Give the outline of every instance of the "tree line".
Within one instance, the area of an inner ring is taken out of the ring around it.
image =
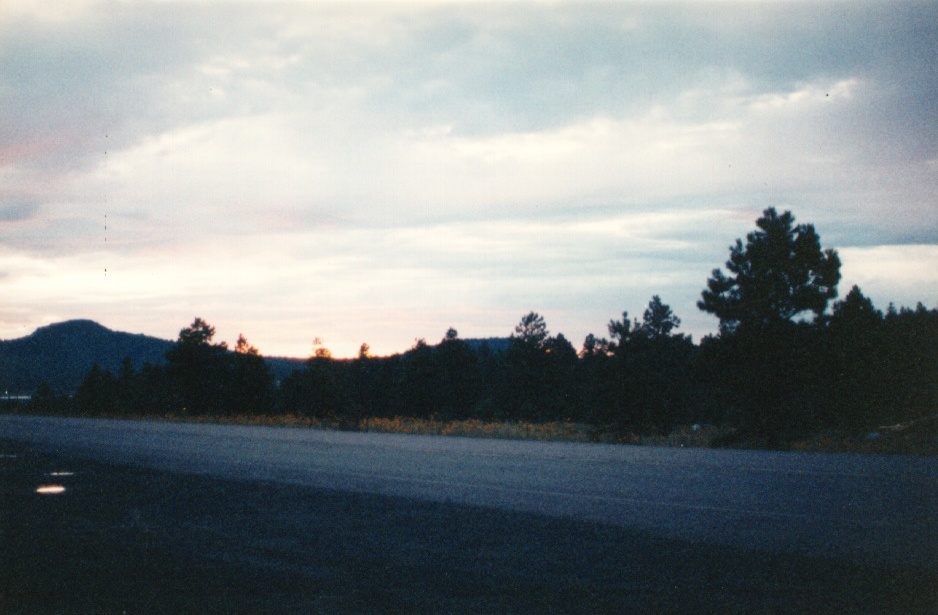
[[[258,351],[241,335],[233,349],[214,341],[215,328],[200,318],[182,330],[163,363],[135,369],[128,358],[116,375],[95,366],[71,400],[56,399],[48,392],[35,396],[36,408],[88,415],[181,414],[204,415],[264,415],[288,413],[352,423],[361,418],[397,416],[530,421],[573,420],[622,433],[667,433],[678,424],[711,423],[738,427],[740,433],[773,447],[822,428],[857,432],[933,414],[938,406],[938,310],[924,307],[878,310],[856,285],[839,301],[840,260],[835,250],[823,249],[813,225],[796,224],[793,214],[768,208],[756,222],[756,229],[731,247],[725,271],[714,268],[697,306],[720,319],[719,331],[697,343],[679,331],[681,320],[658,295],[652,297],[640,319],[625,313],[607,324],[607,335],[588,334],[578,351],[562,334],[552,335],[542,315],[532,311],[521,318],[504,349],[465,342],[452,327],[436,345],[420,339],[409,351],[387,357],[371,357],[366,344],[355,359],[335,359],[319,342],[303,367],[278,383]]]

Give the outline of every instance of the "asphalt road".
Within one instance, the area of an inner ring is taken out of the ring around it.
[[[845,558],[869,564],[908,565],[938,570],[938,460],[924,458],[664,448],[335,432],[277,428],[0,416],[0,437],[29,442],[43,450],[80,455],[97,461],[230,479],[257,480],[545,514],[651,531],[664,537],[780,552]]]
[[[648,448],[324,432],[303,430],[2,416],[0,424],[0,613],[39,615],[47,613],[608,613],[648,612],[795,613],[933,613],[938,605],[935,508],[937,463],[931,459]],[[37,494],[37,486],[60,483],[66,490],[58,495]]]

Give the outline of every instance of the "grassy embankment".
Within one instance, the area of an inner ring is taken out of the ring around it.
[[[655,446],[708,448],[763,448],[758,441],[739,437],[735,429],[708,425],[679,426],[667,435],[624,433],[590,424],[567,421],[542,422],[478,420],[444,420],[436,418],[395,417],[391,418],[368,417],[355,420],[332,420],[291,415],[194,416],[170,415],[140,418],[185,422],[267,426],[367,432],[567,442],[585,442]],[[814,434],[792,442],[788,448],[793,451],[877,454],[938,455],[938,417],[931,417],[915,423],[879,429],[867,434],[853,434],[829,431]]]
[[[682,426],[667,435],[644,435],[633,433],[622,434],[610,429],[584,423],[565,421],[535,422],[512,420],[481,420],[477,419],[449,420],[432,418],[395,417],[391,418],[367,417],[353,421],[312,418],[289,414],[264,416],[245,415],[241,416],[193,416],[169,415],[145,418],[184,422],[289,427],[344,431],[466,437],[520,440],[526,440],[687,447],[712,447],[716,440],[727,435],[730,430],[713,426],[698,427]]]

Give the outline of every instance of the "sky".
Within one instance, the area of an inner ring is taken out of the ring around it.
[[[2,0],[0,18],[0,339],[19,338],[46,324],[87,317],[113,329],[172,339],[198,316],[216,327],[216,341],[234,342],[241,333],[265,355],[307,357],[317,337],[337,356],[354,356],[364,341],[378,356],[405,351],[421,338],[437,343],[451,326],[464,338],[508,336],[524,314],[534,310],[578,349],[588,332],[607,337],[607,323],[626,312],[639,319],[653,294],[662,297],[696,341],[717,330],[718,320],[695,307],[708,277],[767,207],[792,211],[798,222],[814,224],[824,248],[836,248],[842,260],[841,298],[855,284],[881,308],[938,303],[938,2],[451,2],[349,2]]]

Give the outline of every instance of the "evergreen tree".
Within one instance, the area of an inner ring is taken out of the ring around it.
[[[228,389],[230,382],[229,363],[227,359],[227,345],[224,343],[212,344],[216,329],[200,318],[196,318],[190,326],[181,330],[177,342],[167,353],[167,372],[175,391],[179,394],[183,412],[198,414],[223,412],[228,398]]]
[[[232,363],[230,384],[227,388],[229,398],[228,407],[229,411],[235,414],[252,414],[259,415],[269,413],[273,407],[274,385],[274,379],[270,369],[257,349],[249,343],[243,335],[239,335],[233,355],[228,358]]]
[[[805,312],[812,312],[819,318],[830,300],[836,297],[840,273],[840,260],[835,250],[821,250],[819,237],[812,225],[794,224],[795,218],[789,211],[779,215],[774,208],[768,208],[756,222],[758,229],[748,234],[745,246],[739,238],[731,248],[726,267],[732,275],[727,276],[719,269],[714,269],[698,304],[701,310],[714,314],[720,319],[721,330],[734,331],[739,327],[764,328],[791,321]]]
[[[723,373],[722,386],[734,393],[747,428],[754,432],[770,446],[775,447],[822,423],[828,393],[825,388],[823,354],[816,326],[801,319],[806,312],[814,314],[813,323],[819,323],[830,299],[836,298],[840,272],[840,260],[835,250],[821,250],[819,237],[812,225],[796,224],[790,211],[780,215],[771,207],[756,222],[757,230],[748,234],[746,243],[736,240],[726,264],[731,276],[715,268],[697,306],[720,318],[720,351],[707,353],[710,358],[720,357],[725,363],[717,369]]]
[[[547,387],[544,378],[545,356],[545,342],[548,338],[549,334],[544,318],[533,311],[523,316],[510,338],[510,343],[505,357],[506,377],[503,383],[504,388],[500,397],[507,415],[512,417],[538,420],[544,417],[543,403],[547,394]]]
[[[450,328],[434,351],[439,381],[438,387],[440,395],[438,412],[445,418],[464,419],[473,415],[478,398],[477,388],[478,380],[477,356],[463,340],[459,339],[456,329]]]
[[[87,416],[113,415],[117,407],[117,382],[113,375],[108,371],[95,364],[89,371],[76,393],[74,401],[76,410],[80,415]]]
[[[879,369],[877,371],[885,389],[885,396],[889,403],[880,416],[881,424],[904,422],[935,415],[938,408],[938,379],[936,369],[938,362],[938,309],[928,309],[920,302],[914,309],[905,307],[898,310],[891,307],[884,316],[883,348],[877,353]]]
[[[619,431],[634,430],[668,433],[679,420],[687,418],[691,412],[694,395],[691,366],[694,347],[689,337],[671,332],[680,325],[680,320],[656,294],[644,312],[642,322],[630,322],[626,311],[621,321],[612,320],[609,324],[609,332],[614,341],[610,344],[614,360],[611,386],[614,392],[613,422]]]

